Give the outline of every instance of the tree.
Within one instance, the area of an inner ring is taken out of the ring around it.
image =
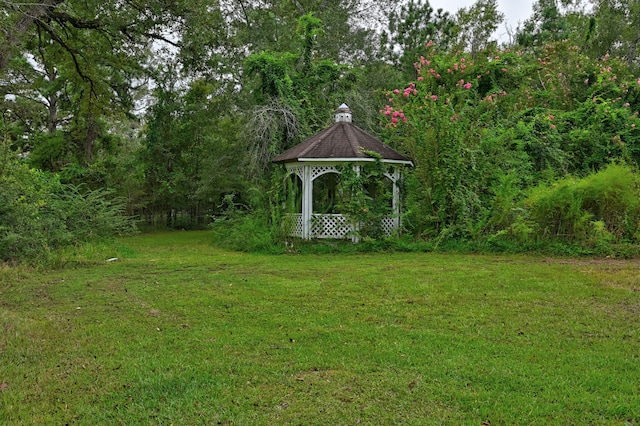
[[[497,0],[477,0],[473,5],[468,8],[460,8],[455,17],[456,25],[457,39],[456,44],[459,49],[469,51],[474,58],[478,53],[488,50],[492,45],[495,48],[497,44],[496,40],[491,39],[497,28],[504,21],[504,14],[499,11],[497,5]]]
[[[593,3],[593,13],[591,21],[591,26],[587,41],[590,48],[591,55],[602,57],[607,54],[624,57],[630,66],[638,68],[638,47],[640,43],[640,1],[634,0],[604,0]]]
[[[425,45],[430,42],[446,50],[453,38],[454,22],[449,13],[440,8],[434,12],[428,1],[418,0],[409,0],[409,2],[402,5],[399,11],[391,13],[387,32],[383,33],[383,42],[387,55],[395,65],[400,67],[405,78],[409,80],[415,78],[414,63],[418,60],[419,52],[423,51]]]
[[[533,16],[526,20],[522,28],[519,28],[516,36],[517,42],[520,46],[527,47],[541,46],[549,42],[564,40],[569,37],[569,26],[566,17],[562,12],[557,0],[538,0],[533,6]]]

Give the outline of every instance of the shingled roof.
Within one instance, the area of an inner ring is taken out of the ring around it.
[[[353,124],[350,120],[350,110],[343,103],[336,112],[336,120],[342,119],[345,121],[338,121],[331,126],[274,158],[272,162],[281,163],[320,160],[329,161],[333,160],[340,161],[348,160],[353,161],[365,161],[373,159],[367,152],[376,152],[382,157],[383,161],[403,163],[413,165],[411,159],[399,153],[376,138]]]

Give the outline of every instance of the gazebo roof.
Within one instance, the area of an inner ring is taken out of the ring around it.
[[[336,112],[336,122],[330,127],[320,132],[276,157],[272,161],[278,163],[283,163],[309,161],[344,162],[373,161],[375,157],[366,152],[375,152],[381,156],[383,162],[399,163],[413,165],[411,159],[399,153],[373,136],[351,123],[351,116],[349,108],[343,103]]]

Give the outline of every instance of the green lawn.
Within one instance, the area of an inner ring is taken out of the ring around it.
[[[315,255],[261,255],[229,252],[210,246],[207,232],[156,233],[118,240],[109,252],[104,246],[92,254],[93,263],[48,273],[6,268],[0,270],[0,424],[73,424],[254,425],[292,424],[523,425],[640,425],[640,261],[414,253]],[[118,262],[105,262],[111,256],[120,257]]]

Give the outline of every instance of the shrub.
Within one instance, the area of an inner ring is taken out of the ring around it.
[[[524,203],[525,208],[529,214],[529,220],[538,238],[580,243],[584,246],[595,246],[615,241],[638,242],[638,226],[640,219],[640,194],[636,174],[628,165],[612,164],[601,171],[581,179],[569,177],[560,180],[550,185],[540,185],[532,190]]]
[[[123,200],[111,197],[110,192],[103,190],[83,191],[81,187],[62,184],[58,175],[33,169],[16,160],[10,160],[5,164],[0,180],[0,261],[15,263],[25,262],[38,263],[47,257],[52,249],[87,241],[101,237],[135,232],[135,227],[133,219],[124,215],[125,205]]]

